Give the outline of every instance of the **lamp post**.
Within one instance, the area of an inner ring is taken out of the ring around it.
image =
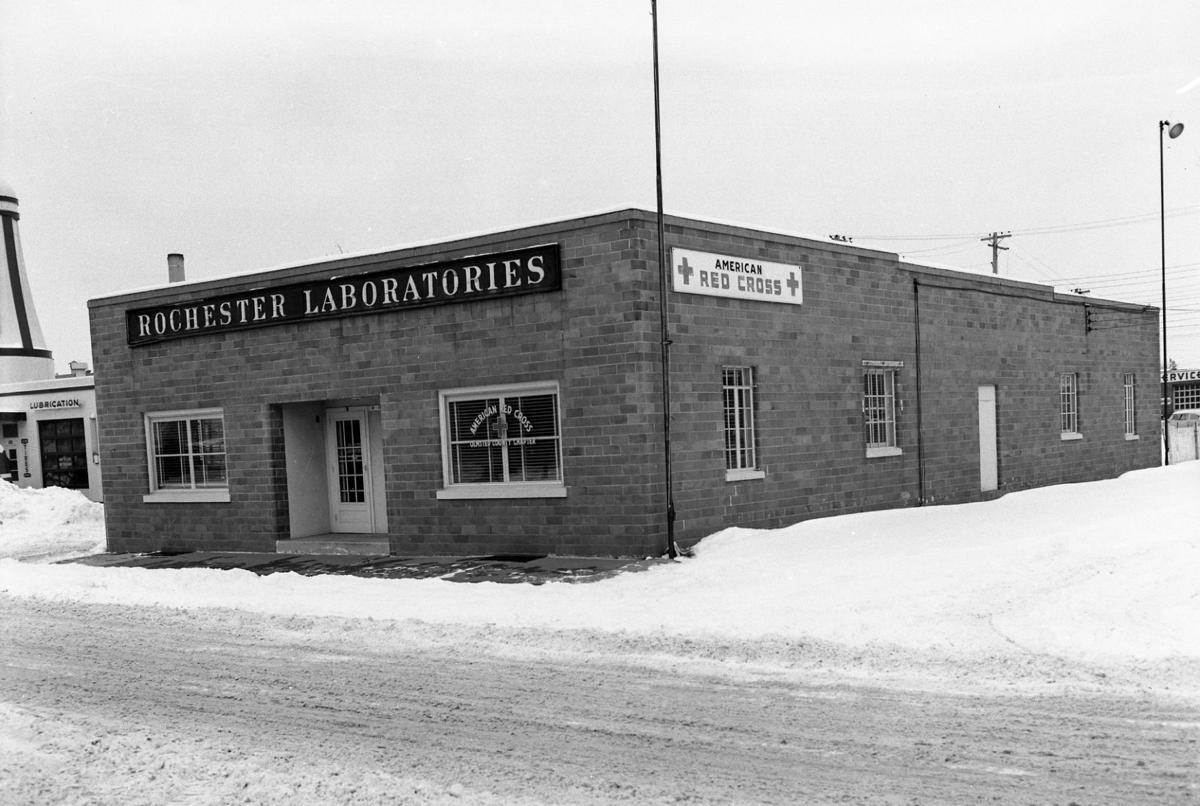
[[[1161,119],[1159,123],[1160,137],[1160,208],[1161,274],[1162,302],[1161,306],[1162,326],[1162,362],[1163,366],[1161,386],[1162,392],[1162,425],[1164,445],[1164,464],[1170,464],[1170,442],[1168,424],[1168,372],[1167,327],[1166,267],[1165,248],[1165,190],[1164,167],[1164,147],[1163,132],[1165,131],[1170,139],[1176,139],[1183,131],[1184,125],[1178,122],[1174,124]]]

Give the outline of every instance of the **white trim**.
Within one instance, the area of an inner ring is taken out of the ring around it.
[[[558,498],[567,496],[563,463],[563,411],[561,390],[558,380],[455,388],[438,391],[439,425],[443,471],[442,488],[434,492],[438,500],[492,499],[519,498]],[[484,397],[504,397],[534,394],[554,394],[556,414],[556,435],[558,442],[558,471],[563,480],[548,482],[503,482],[457,484],[450,482],[453,477],[448,416],[448,404],[454,400]]]
[[[758,390],[757,374],[753,365],[722,366],[722,401],[724,428],[726,473],[733,473],[758,471],[758,430],[756,419]],[[736,425],[731,429],[728,425],[731,412]],[[731,457],[738,466],[730,467]],[[747,398],[742,406],[743,393]],[[733,441],[732,450],[730,443],[731,437]]]
[[[866,458],[874,458],[903,455],[903,449],[898,447],[883,446],[881,447],[866,447]]]
[[[330,517],[330,531],[336,534],[347,533],[376,533],[373,468],[373,459],[371,450],[372,432],[370,424],[370,407],[363,406],[326,407],[323,416],[323,422],[326,457],[326,484]],[[362,469],[363,501],[349,505],[341,500],[340,471],[337,443],[338,421],[354,421],[360,424],[360,445]],[[366,516],[366,528],[360,528],[362,524],[352,523],[349,528],[339,523],[343,515],[357,512]]]
[[[1140,439],[1140,435],[1136,434],[1131,434],[1127,433],[1125,436],[1125,441],[1134,441]]]
[[[435,494],[437,500],[498,499],[525,498],[567,498],[567,487],[557,483],[532,483],[528,482],[512,483],[500,483],[486,484],[460,484],[437,490]]]
[[[1084,435],[1080,432],[1062,432],[1060,435],[1060,440],[1065,441],[1069,441],[1082,440]]]
[[[149,503],[159,502],[174,503],[188,501],[214,501],[229,502],[228,473],[228,452],[226,444],[226,486],[213,488],[176,488],[156,489],[158,484],[154,448],[153,424],[157,422],[212,418],[219,418],[222,426],[222,439],[225,439],[224,416],[224,409],[219,407],[147,412],[143,415],[149,489],[142,502]],[[215,497],[223,493],[223,498]]]
[[[144,495],[142,499],[143,503],[185,503],[204,502],[227,503],[231,501],[229,490],[225,488],[216,488],[212,489],[180,490],[164,490]]]
[[[728,482],[759,479],[765,479],[766,474],[764,470],[754,469],[727,469],[725,472],[725,480]]]

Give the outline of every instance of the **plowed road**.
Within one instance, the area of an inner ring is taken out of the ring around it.
[[[827,679],[819,686],[788,675],[720,673],[717,664],[623,657],[616,637],[593,654],[522,647],[520,633],[490,642],[428,625],[299,620],[226,611],[202,612],[45,602],[0,596],[0,801],[7,804],[320,803],[542,803],[1169,804],[1200,803],[1200,710],[1145,696],[974,696],[879,688]]]

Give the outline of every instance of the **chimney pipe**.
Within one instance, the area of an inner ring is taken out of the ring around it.
[[[185,280],[184,261],[184,256],[179,253],[170,253],[167,255],[168,267],[168,278],[170,283],[177,283]]]

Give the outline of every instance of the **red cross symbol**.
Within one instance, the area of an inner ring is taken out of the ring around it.
[[[506,419],[503,413],[490,426],[491,430],[496,437],[502,440],[506,438],[508,428]]]
[[[789,272],[789,278],[786,282],[786,284],[789,288],[793,297],[796,296],[796,292],[800,284],[796,279],[794,272]]]
[[[689,265],[686,256],[682,260],[681,265],[677,267],[677,271],[682,275],[684,284],[687,285],[690,283],[690,277],[695,270]]]

